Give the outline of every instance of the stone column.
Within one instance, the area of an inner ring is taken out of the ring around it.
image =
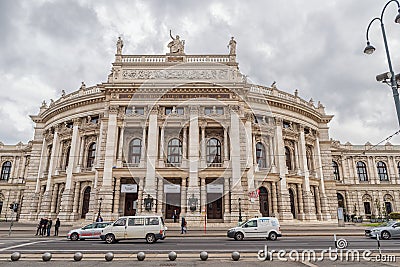
[[[200,208],[201,212],[207,212],[207,192],[206,179],[202,177],[201,178],[201,190],[200,195],[201,193],[200,200]],[[199,219],[202,220],[202,218]]]
[[[278,206],[277,191],[277,187],[276,182],[271,182],[272,195],[273,217],[279,217]]]
[[[51,215],[55,213],[56,206],[56,202],[58,197],[58,194],[59,184],[54,184],[53,187],[52,197],[51,204],[50,213]]]
[[[68,161],[69,163],[66,170],[66,179],[64,191],[61,200],[61,210],[59,214],[60,220],[64,221],[68,221],[72,212],[73,212],[72,208],[73,198],[73,187],[72,187],[74,176],[73,178],[73,173],[77,164],[78,151],[79,145],[80,136],[79,138],[79,132],[80,120],[76,118],[73,122],[73,127],[71,145],[69,157]]]
[[[200,167],[201,165],[204,169],[207,165],[206,158],[206,145],[205,128],[205,124],[201,125],[201,162]]]
[[[280,187],[280,198],[278,199],[280,210],[280,219],[287,220],[293,219],[293,216],[290,210],[290,201],[289,192],[287,187],[286,174],[285,152],[282,128],[283,121],[279,118],[276,118],[276,127],[275,138],[277,145],[278,165],[279,169]]]
[[[112,217],[111,211],[112,195],[113,166],[115,166],[114,162],[115,156],[115,151],[117,136],[117,116],[119,108],[118,106],[109,106],[108,120],[106,141],[104,166],[103,175],[103,181],[102,186],[99,192],[98,197],[103,199],[102,204],[102,212],[104,220],[110,220]],[[96,143],[97,147],[100,146]]]
[[[295,143],[294,146],[294,150],[295,156],[294,156],[296,168],[295,166],[296,173],[299,175],[302,175],[302,173],[299,161],[299,156],[300,156],[299,154],[298,143]]]
[[[164,179],[160,177],[158,177],[157,196],[157,206],[156,208],[157,214],[162,214],[163,212],[163,208],[165,200],[164,197],[165,196],[164,191],[164,182],[163,184]],[[164,217],[166,216],[163,213]]]
[[[318,186],[315,186],[315,191],[316,207],[317,219],[320,220],[324,219],[323,218],[321,207],[321,200],[320,191]]]
[[[380,183],[379,178],[375,175],[376,171],[375,165],[372,158],[373,157],[367,156],[367,160],[368,178],[370,183],[373,184],[378,184]]]
[[[189,181],[187,193],[187,199],[189,199],[193,194],[195,198],[200,199],[200,190],[198,182],[199,176],[198,178],[199,158],[199,134],[198,111],[198,106],[192,106],[190,110],[189,138],[189,157],[188,155],[189,163]],[[200,208],[197,208],[195,212],[191,212],[189,208],[187,216],[192,217],[191,220],[195,220],[196,216],[198,221],[200,218]]]
[[[43,213],[39,215],[46,217],[50,212],[52,196],[50,195],[52,194],[51,187],[52,181],[52,177],[54,174],[55,167],[56,161],[58,155],[56,155],[56,151],[58,151],[59,142],[59,138],[57,130],[57,126],[54,131],[52,146],[50,162],[49,163],[48,173],[46,185],[46,190],[44,194],[42,199],[41,210]]]
[[[230,206],[229,191],[230,191],[229,178],[225,177],[224,180],[224,222],[229,222],[231,221],[230,212]]]
[[[140,162],[140,167],[145,167],[146,157],[146,125],[143,125],[142,136],[143,136],[142,139],[141,155]]]
[[[321,196],[317,198],[317,201],[320,201],[320,210],[319,210],[322,215],[321,219],[326,220],[330,220],[331,216],[329,210],[329,205],[328,200],[326,194],[325,188],[323,171],[322,158],[320,146],[320,141],[318,136],[317,135],[315,143],[316,155],[318,158],[317,162],[318,166],[317,167],[317,171],[319,172],[320,184],[321,192]],[[319,194],[319,188],[317,187]]]
[[[252,159],[253,157],[252,164],[257,167],[258,167],[257,157],[256,144],[257,144],[256,141],[255,135],[252,135]]]
[[[182,178],[181,185],[181,216],[185,216],[186,208],[187,207],[186,204],[187,201],[186,196],[186,178]]]
[[[72,220],[77,220],[79,217],[79,208],[80,190],[80,182],[76,181],[78,182],[75,182],[74,196],[73,203],[73,207]]]
[[[143,199],[144,183],[144,178],[142,177],[139,178],[138,191],[138,212],[140,215],[143,211],[143,207],[144,207],[142,199]]]
[[[276,165],[274,151],[274,141],[272,136],[268,136],[269,144],[270,163],[271,169],[271,173],[275,173],[276,171]]]
[[[43,173],[43,166],[45,163],[45,161],[44,156],[46,152],[46,148],[47,146],[45,138],[43,138],[42,147],[40,157],[38,172],[37,177],[35,191],[35,195],[41,194],[40,193],[40,178],[42,177]]]
[[[300,220],[304,220],[305,219],[303,203],[303,192],[302,185],[300,184],[296,184],[296,187],[298,198],[299,213],[298,216]]]
[[[157,198],[156,191],[157,191],[156,184],[156,173],[155,171],[156,161],[158,157],[158,151],[159,143],[158,145],[159,134],[159,130],[157,121],[158,111],[158,107],[154,107],[150,112],[149,118],[148,120],[149,124],[148,133],[148,140],[146,164],[146,181],[143,194],[147,195],[148,194],[155,199]],[[150,212],[155,214],[155,208]],[[148,212],[143,209],[143,212],[150,213]],[[144,206],[144,203],[139,204]]]
[[[164,167],[165,162],[164,161],[164,154],[165,156],[164,146],[165,142],[164,137],[165,126],[163,124],[161,127],[160,140],[160,144],[159,161],[159,167]]]
[[[182,167],[185,168],[187,167],[187,127],[183,127],[183,132],[182,149]],[[181,205],[185,204],[183,203],[185,202],[181,202]]]
[[[387,157],[388,161],[388,167],[387,165],[388,171],[388,176],[390,180],[391,185],[396,183],[396,177],[395,173],[396,173],[395,169],[393,165],[393,157],[389,156],[391,157]]]
[[[299,144],[299,153],[301,157],[302,161],[302,167],[301,165],[304,175],[304,179],[303,181],[304,185],[303,190],[304,188],[303,200],[304,198],[304,205],[305,219],[308,220],[316,220],[316,215],[313,211],[314,202],[314,198],[313,198],[310,190],[309,173],[309,172],[307,164],[306,147],[304,130],[304,126],[300,125],[300,130],[299,128],[300,133]]]
[[[78,161],[77,172],[81,172],[84,166],[83,159],[84,161],[84,156],[85,146],[84,148],[85,142],[85,136],[82,136],[80,139],[80,141],[79,156]]]
[[[119,141],[118,152],[117,167],[121,168],[123,165],[122,163],[124,155],[123,156],[124,139],[125,125],[122,125],[120,128],[120,136]]]
[[[229,159],[228,154],[229,156],[228,147],[228,138],[227,127],[224,127],[224,166],[227,167],[229,163]]]
[[[115,181],[115,190],[114,205],[113,210],[114,208],[114,212],[113,212],[115,217],[119,217],[120,216],[119,212],[120,204],[121,190],[120,186],[121,178],[119,177],[117,177]],[[139,208],[138,206],[137,209]]]

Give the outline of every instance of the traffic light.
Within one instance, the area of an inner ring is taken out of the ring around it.
[[[13,209],[15,213],[16,212],[18,211],[19,203],[14,203]]]

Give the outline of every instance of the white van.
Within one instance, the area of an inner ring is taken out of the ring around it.
[[[161,240],[165,239],[167,227],[165,226],[163,218],[160,216],[128,216],[120,218],[110,225],[102,230],[100,237],[105,242],[110,244],[120,240],[129,239],[145,239],[147,243],[153,243],[161,239]]]
[[[253,218],[243,223],[237,227],[232,228],[228,230],[227,235],[229,238],[233,238],[236,240],[242,240],[245,238],[266,238],[275,241],[277,238],[282,236],[280,229],[280,225],[278,219],[273,217],[263,217],[259,218]]]

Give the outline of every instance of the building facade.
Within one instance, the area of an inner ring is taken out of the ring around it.
[[[282,220],[336,220],[338,206],[344,207],[348,214],[371,216],[383,211],[399,210],[400,168],[400,146],[386,145],[372,148],[368,143],[364,146],[343,145],[329,138],[329,123],[333,116],[326,114],[323,105],[301,99],[297,92],[290,94],[277,89],[274,85],[270,87],[252,84],[240,73],[236,59],[236,41],[232,38],[229,44],[230,52],[226,55],[187,55],[184,51],[184,42],[177,35],[168,45],[170,52],[164,55],[126,55],[122,53],[123,42],[119,38],[114,62],[106,82],[89,87],[84,84],[75,92],[63,96],[48,105],[43,101],[38,114],[31,117],[35,124],[34,137],[29,143],[12,146],[0,144],[1,167],[0,194],[1,211],[0,218],[16,217],[20,220],[31,221],[43,217],[58,217],[63,221],[94,220],[100,214],[107,221],[123,215],[146,214],[159,214],[170,221],[176,215],[185,217],[192,223],[229,223],[255,216],[275,216]],[[18,202],[19,208],[15,214],[8,206]]]

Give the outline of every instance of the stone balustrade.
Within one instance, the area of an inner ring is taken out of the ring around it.
[[[168,55],[122,55],[122,62],[125,63],[162,63],[167,62]],[[215,63],[225,63],[230,62],[230,56],[228,55],[182,55],[183,61],[183,62],[194,63],[208,62]]]

